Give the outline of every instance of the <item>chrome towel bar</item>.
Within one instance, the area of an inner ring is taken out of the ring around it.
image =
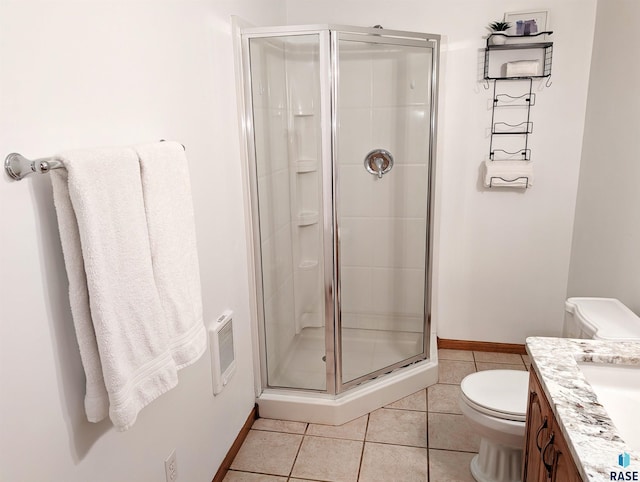
[[[62,158],[56,157],[49,157],[32,160],[30,160],[18,153],[11,153],[5,158],[4,167],[7,174],[14,180],[20,180],[32,173],[39,173],[43,174],[48,172],[53,169],[65,168]],[[186,150],[184,145],[181,146]],[[163,138],[160,142],[164,142]]]

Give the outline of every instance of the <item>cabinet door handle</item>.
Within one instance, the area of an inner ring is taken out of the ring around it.
[[[537,447],[540,453],[543,450],[539,442],[539,436],[541,432],[543,429],[547,428],[548,424],[547,417],[544,417],[544,419],[542,423],[538,429],[537,430],[535,438],[535,442]]]
[[[552,450],[553,458],[549,464],[546,459],[547,459],[546,455],[549,448],[553,449],[554,433],[552,432],[548,442],[547,442],[542,450],[542,460],[548,474],[548,478],[552,480],[552,476],[556,457],[556,452]]]

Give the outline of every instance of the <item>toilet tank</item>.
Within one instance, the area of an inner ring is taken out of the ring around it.
[[[572,338],[612,340],[625,340],[640,341],[640,318],[627,307],[617,299],[609,298],[581,298],[576,297],[567,299],[565,306],[565,314],[563,332],[563,337]]]

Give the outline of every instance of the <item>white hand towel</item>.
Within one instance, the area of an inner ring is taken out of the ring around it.
[[[51,171],[55,202],[70,287],[70,298],[75,327],[86,377],[87,389],[85,404],[88,420],[95,422],[104,418],[108,407],[110,417],[117,430],[126,430],[134,423],[139,411],[157,397],[177,385],[177,368],[172,355],[164,310],[155,285],[142,191],[138,158],[133,149],[80,150],[62,155],[66,169]]]
[[[535,76],[540,75],[540,62],[537,60],[524,60],[520,61],[516,61],[508,62],[505,65],[505,77],[522,77]]]
[[[139,157],[143,190],[155,281],[167,321],[172,355],[178,368],[186,367],[198,360],[206,348],[206,332],[203,322],[201,290],[193,208],[188,166],[183,146],[174,142],[158,142],[134,147]]]
[[[533,167],[531,161],[522,161],[518,160],[510,161],[488,161],[484,162],[485,166],[484,187],[516,187],[523,188],[533,186]]]

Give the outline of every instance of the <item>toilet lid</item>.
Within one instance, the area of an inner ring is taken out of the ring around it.
[[[611,341],[626,340],[635,341],[640,340],[640,318],[619,300],[611,298],[569,298],[566,305],[569,311],[575,313],[579,322],[586,326],[594,339],[611,340]]]
[[[527,399],[529,376],[528,372],[521,370],[486,370],[469,375],[462,380],[461,389],[463,395],[470,404],[484,413],[509,420],[524,421],[526,417]]]

